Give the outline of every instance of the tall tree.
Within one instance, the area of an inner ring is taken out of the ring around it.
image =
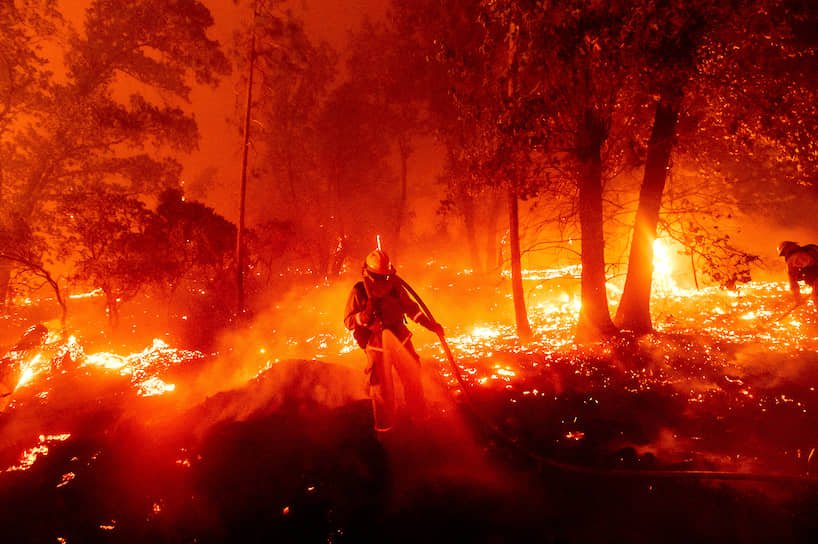
[[[425,83],[424,70],[428,65],[417,53],[413,35],[395,27],[365,22],[361,29],[353,35],[347,67],[351,79],[376,112],[382,133],[392,144],[394,154],[399,162],[397,167],[399,188],[394,208],[394,220],[389,237],[390,247],[394,250],[400,247],[401,232],[408,217],[409,182],[408,177],[410,159],[414,152],[414,140],[427,129],[424,106],[429,90],[422,87]]]
[[[327,182],[319,168],[321,138],[318,125],[322,109],[336,75],[337,54],[325,43],[315,43],[308,37],[303,23],[288,12],[282,10],[279,2],[259,2],[259,14],[256,25],[257,45],[257,81],[252,108],[254,121],[250,126],[251,141],[260,159],[251,170],[251,218],[262,224],[269,223],[275,216],[291,222],[304,246],[313,270],[320,275],[326,274],[326,267],[317,262],[328,258],[332,244],[331,235],[326,243],[316,241],[323,237],[320,225],[334,225],[333,213],[328,210]]]
[[[627,83],[632,74],[633,59],[631,22],[632,12],[625,3],[592,3],[576,0],[558,5],[547,5],[537,2],[486,2],[487,13],[501,22],[519,21],[517,45],[520,62],[513,102],[518,117],[528,120],[525,133],[532,148],[538,149],[544,159],[544,166],[563,178],[566,174],[575,182],[581,231],[582,301],[576,335],[578,340],[595,339],[612,334],[616,331],[610,316],[607,299],[603,205],[603,183],[617,164],[609,164],[608,157],[618,157],[612,150],[617,143],[610,138],[616,121],[627,117],[633,102],[627,91]]]
[[[349,239],[351,251],[361,256],[373,248],[376,234],[383,233],[383,226],[392,224],[396,189],[395,174],[390,161],[390,146],[377,115],[377,110],[366,96],[361,95],[356,84],[350,81],[338,86],[329,96],[322,108],[318,122],[319,146],[319,170],[326,181],[325,215],[318,216],[328,228],[323,229],[324,235],[321,270],[325,270],[329,263],[326,259],[341,239]]]
[[[633,230],[626,280],[616,315],[617,326],[639,333],[651,332],[650,299],[653,268],[654,243],[661,204],[685,90],[696,69],[698,55],[708,32],[724,23],[725,15],[733,10],[723,2],[671,2],[661,7],[648,4],[642,7],[636,29],[641,37],[636,50],[645,57],[646,69],[651,87],[645,89],[645,95],[656,97],[653,101],[654,114]]]
[[[0,243],[7,258],[0,257],[0,312],[4,311],[13,267],[29,269],[24,263],[28,263],[37,268],[42,268],[42,259],[30,251],[27,243],[30,230],[19,225],[14,216],[15,180],[18,171],[27,161],[26,152],[14,141],[22,136],[26,121],[36,125],[42,121],[42,108],[48,97],[51,74],[42,51],[44,43],[55,33],[60,21],[55,0],[9,1],[0,4]]]
[[[217,43],[205,35],[213,20],[207,8],[196,0],[140,0],[124,4],[111,0],[97,0],[88,7],[83,33],[72,32],[63,38],[68,45],[64,63],[66,77],[40,83],[47,86],[44,100],[17,117],[17,130],[8,140],[17,157],[4,172],[4,190],[12,229],[37,230],[64,195],[85,184],[103,183],[135,195],[156,193],[160,187],[176,185],[179,180],[180,167],[178,161],[166,152],[183,153],[195,148],[198,135],[195,120],[179,106],[189,100],[191,77],[197,84],[215,84],[219,76],[228,73],[229,66]]]
[[[111,330],[115,330],[119,323],[119,312],[121,305],[131,299],[159,277],[163,263],[155,253],[155,240],[150,238],[148,232],[152,223],[151,214],[139,200],[125,195],[111,193],[104,186],[96,187],[64,196],[60,208],[60,217],[65,236],[63,244],[65,258],[76,260],[76,270],[74,280],[81,284],[101,289],[105,297],[105,308]]]
[[[444,4],[423,0],[408,3],[394,4],[393,21],[402,37],[415,42],[416,57],[426,62],[428,76],[419,79],[424,83],[426,104],[436,119],[436,133],[447,150],[448,170],[453,175],[449,178],[451,203],[463,205],[462,214],[466,220],[467,238],[474,238],[472,215],[476,208],[472,207],[473,199],[480,194],[490,194],[492,189],[501,189],[506,195],[508,218],[513,299],[518,337],[524,339],[532,335],[525,306],[520,258],[518,199],[532,193],[529,150],[524,138],[520,138],[518,121],[509,108],[509,90],[514,96],[511,74],[516,70],[515,48],[508,43],[509,25],[482,16],[480,3],[456,2]]]
[[[642,46],[653,85],[647,89],[656,97],[655,113],[634,229],[626,282],[617,314],[617,324],[640,334],[651,330],[650,303],[653,245],[672,150],[680,161],[700,173],[730,182],[718,186],[731,194],[757,184],[747,172],[750,162],[761,170],[766,156],[775,156],[780,168],[769,175],[780,178],[788,171],[797,172],[791,184],[808,183],[815,152],[816,108],[809,96],[815,96],[815,36],[803,30],[816,24],[816,10],[812,3],[755,0],[747,2],[672,2],[654,10],[652,4],[646,5]],[[718,212],[712,203],[724,201],[717,196],[698,198],[694,196],[682,200],[685,204],[697,199],[697,216],[677,221],[669,233],[682,243],[694,263],[699,258],[709,276],[724,285],[749,280],[749,265],[759,258],[733,246],[723,228],[702,224],[705,214],[718,221],[730,215]],[[690,134],[679,134],[679,118]],[[751,206],[758,207],[760,194],[755,194]],[[697,189],[707,195],[710,187]],[[777,198],[785,201],[787,190]]]

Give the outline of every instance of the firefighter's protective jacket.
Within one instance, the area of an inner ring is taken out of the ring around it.
[[[405,318],[409,318],[425,327],[429,328],[429,321],[418,305],[408,294],[403,286],[394,278],[390,278],[388,286],[379,286],[378,293],[383,295],[376,295],[375,290],[365,285],[365,280],[357,282],[354,286],[347,301],[344,316],[344,322],[347,328],[352,331],[359,346],[365,350],[367,346],[380,348],[381,334],[372,334],[373,331],[386,329],[391,331],[402,343],[406,343],[412,335],[406,325]],[[371,317],[367,322],[365,310],[371,297]]]
[[[818,296],[815,289],[815,283],[818,278],[818,247],[814,244],[808,244],[804,246],[796,246],[788,250],[785,259],[787,263],[787,277],[790,282],[790,289],[797,298],[801,293],[801,289],[797,282],[802,281],[813,288],[813,297]]]
[[[791,251],[786,256],[786,260],[788,271],[788,278],[792,292],[797,295],[801,293],[798,282],[802,280],[809,285],[812,286],[818,278],[818,247],[814,244],[808,244],[803,246],[799,246]]]

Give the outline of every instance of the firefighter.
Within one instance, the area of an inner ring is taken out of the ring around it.
[[[814,305],[818,309],[818,278],[818,246],[814,244],[808,244],[803,246],[791,241],[784,241],[778,246],[779,254],[786,261],[790,289],[795,297],[797,303],[801,303],[801,296],[799,282],[803,280],[812,290],[811,295]]]
[[[357,343],[366,353],[369,394],[372,399],[375,428],[380,439],[393,428],[395,416],[395,393],[392,371],[396,371],[401,381],[410,415],[413,419],[424,419],[426,415],[426,404],[421,380],[420,359],[411,342],[411,333],[406,325],[406,316],[438,335],[443,335],[443,327],[425,315],[416,302],[411,298],[395,273],[395,269],[386,253],[377,248],[366,257],[363,267],[363,279],[355,284],[346,303],[344,318],[345,325],[351,331]]]

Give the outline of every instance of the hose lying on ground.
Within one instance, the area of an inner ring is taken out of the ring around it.
[[[541,455],[521,444],[518,439],[509,435],[482,415],[473,401],[466,383],[444,336],[439,334],[439,339],[456,378],[462,390],[466,404],[477,419],[501,439],[526,456],[541,465],[548,466],[562,471],[603,476],[637,478],[686,478],[704,480],[723,480],[769,482],[800,482],[812,484],[818,482],[818,478],[809,474],[754,473],[744,473],[724,471],[686,470],[664,470],[642,469],[631,470],[621,469],[603,469],[561,462]],[[399,282],[417,303],[430,321],[435,322],[433,315],[422,299],[406,281],[397,276]],[[815,451],[814,448],[809,454],[808,465],[812,462]]]

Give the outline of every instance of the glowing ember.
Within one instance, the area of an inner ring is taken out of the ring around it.
[[[67,434],[47,435],[39,435],[39,444],[23,452],[18,464],[7,468],[4,472],[24,471],[30,469],[40,455],[48,455],[49,451],[48,443],[59,442],[67,440],[72,435]]]
[[[200,352],[173,349],[161,340],[155,339],[152,345],[141,352],[125,356],[105,352],[87,355],[82,366],[94,366],[105,369],[118,371],[119,375],[128,376],[140,396],[150,396],[159,395],[175,390],[175,384],[168,384],[155,375],[161,371],[187,360],[203,357]]]
[[[45,363],[42,358],[41,354],[37,354],[29,361],[22,365],[22,373],[19,381],[17,387],[23,386],[30,382],[34,376],[41,372],[45,367]]]
[[[459,297],[487,297],[491,312],[474,319],[443,318],[448,343],[458,362],[458,370],[473,395],[502,400],[503,409],[496,408],[497,422],[513,421],[521,415],[509,407],[521,403],[520,413],[542,414],[563,425],[541,443],[586,445],[597,440],[599,434],[576,430],[577,422],[600,417],[597,412],[616,415],[623,404],[642,402],[646,398],[664,398],[675,408],[683,407],[683,417],[694,421],[688,429],[672,429],[677,441],[695,441],[697,451],[716,452],[724,441],[716,434],[704,433],[694,422],[716,413],[720,418],[739,417],[736,421],[753,421],[770,411],[785,409],[811,419],[814,394],[797,388],[784,392],[761,384],[756,378],[793,359],[806,360],[818,350],[818,315],[811,302],[795,308],[786,282],[754,282],[741,285],[739,292],[710,287],[697,290],[682,289],[672,281],[667,248],[658,244],[656,280],[666,286],[655,290],[651,308],[656,333],[637,338],[618,338],[594,344],[578,345],[573,341],[581,300],[574,291],[577,267],[526,272],[530,298],[529,317],[535,336],[525,344],[518,341],[510,308],[505,285],[497,285],[492,293],[465,286],[455,293]],[[43,383],[59,366],[61,357],[72,360],[77,367],[126,377],[132,391],[141,396],[163,395],[175,390],[176,384],[166,382],[164,372],[178,363],[203,356],[199,353],[173,349],[159,339],[142,352],[123,355],[105,352],[85,354],[76,339],[70,338],[21,362],[20,387],[32,388],[43,375]],[[337,315],[322,307],[327,298],[321,295],[313,308],[304,300],[302,310],[320,321],[305,335],[275,329],[265,342],[245,347],[256,359],[249,377],[270,369],[282,358],[298,351],[312,358],[363,359],[350,334],[341,327]],[[445,385],[458,395],[462,388],[435,336],[422,332],[414,340],[428,370],[441,376]],[[48,450],[46,443],[26,451],[16,470],[24,470]],[[184,468],[192,465],[186,453],[175,462]],[[639,440],[622,429],[621,442]],[[52,400],[44,387],[37,399]],[[735,458],[736,452],[717,451],[719,455]],[[426,301],[436,311],[434,299]],[[541,289],[531,285],[543,281]]]
[[[11,472],[15,471],[28,470],[35,462],[40,454],[47,455],[49,450],[47,446],[40,445],[31,448],[27,450],[22,454],[20,462],[18,465],[12,466],[6,469],[6,472]]]
[[[160,395],[175,390],[175,384],[170,384],[166,383],[157,377],[153,376],[145,380],[138,384],[138,396],[151,396]]]
[[[69,298],[73,299],[92,298],[105,296],[103,290],[100,288],[89,292],[75,294],[69,295]]]
[[[478,338],[492,338],[496,337],[501,333],[497,330],[486,326],[480,327],[473,327],[471,336]]]
[[[60,483],[56,486],[57,488],[62,487],[66,485],[76,477],[75,473],[71,472],[70,472],[63,475]]]

